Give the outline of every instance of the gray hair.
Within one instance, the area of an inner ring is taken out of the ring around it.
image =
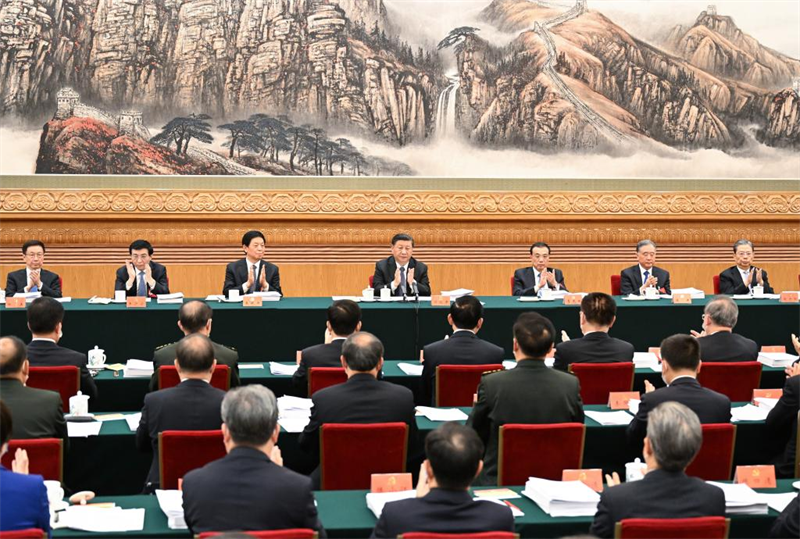
[[[656,461],[659,467],[667,471],[683,471],[692,461],[701,447],[703,438],[701,425],[697,414],[685,405],[672,401],[668,401],[656,406],[648,415],[647,435]]]
[[[375,369],[383,356],[384,352],[384,348],[380,340],[374,335],[368,332],[357,332],[349,336],[342,345],[342,354],[348,367],[354,371],[363,372],[367,372]]]
[[[746,239],[740,239],[733,244],[733,252],[736,253],[738,248],[741,246],[746,246],[744,245],[750,246],[750,247],[753,251],[754,249],[752,242]]]
[[[270,389],[258,384],[252,384],[229,391],[226,395],[221,406],[221,415],[223,423],[227,426],[233,440],[237,445],[260,446],[266,444],[272,435],[277,424],[279,412],[275,395]]]
[[[704,311],[706,317],[710,318],[713,323],[720,326],[728,328],[733,328],[737,325],[739,311],[738,307],[732,299],[726,296],[717,296],[705,306]]]
[[[648,239],[643,239],[645,240],[641,240],[637,243],[636,250],[637,254],[641,249],[641,248],[647,245],[649,245],[657,249],[656,245],[652,240]]]

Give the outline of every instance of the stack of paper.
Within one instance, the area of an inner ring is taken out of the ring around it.
[[[502,364],[505,370],[509,370],[514,369],[517,365],[517,364],[516,360],[503,360]]]
[[[35,299],[36,299],[42,296],[41,292],[16,292],[13,297],[22,297],[26,298],[26,302],[30,303],[31,302]]]
[[[85,422],[75,422],[67,421],[68,435],[70,437],[86,437],[99,435],[103,423],[99,421]]]
[[[75,505],[69,507],[59,514],[58,528],[66,527],[78,530],[101,533],[142,531],[144,527],[145,508],[125,509],[118,507],[105,508]]]
[[[165,294],[161,294],[157,295],[157,304],[182,304],[184,299],[184,294],[179,292],[177,293]]]
[[[363,297],[361,296],[333,296],[331,297],[332,301],[349,300],[358,303],[362,301]]]
[[[536,296],[521,296],[519,297],[518,297],[517,301],[522,302],[538,302],[541,300]]]
[[[651,352],[634,352],[633,362],[636,367],[645,367],[655,365],[657,365],[659,362],[658,358],[656,354]]]
[[[725,495],[726,505],[726,513],[731,514],[768,514],[768,504],[765,498],[764,498],[745,483],[735,484],[721,483],[708,481],[708,483],[722,489]]]
[[[298,369],[299,365],[295,364],[288,365],[275,362],[269,362],[271,374],[275,375],[286,376],[292,376]]]
[[[796,492],[787,492],[785,493],[769,494],[765,493],[761,493],[760,498],[767,503],[769,507],[780,513],[784,510],[793,499],[798,496]]]
[[[756,404],[759,408],[763,408],[769,411],[773,409],[777,403],[779,399],[775,398],[757,397],[754,400]]]
[[[585,411],[585,415],[589,417],[598,423],[604,426],[612,426],[627,425],[632,421],[633,417],[627,411],[621,410],[609,412],[591,411]]]
[[[178,490],[156,490],[156,494],[160,508],[167,517],[168,521],[168,527],[171,529],[188,529],[184,519],[184,512],[182,504],[182,491]]]
[[[412,376],[421,376],[425,365],[417,364],[401,362],[402,363],[398,363],[398,368],[402,371],[407,375]]]
[[[141,420],[141,412],[136,413],[125,416],[125,421],[127,422],[128,426],[131,431],[136,431]]]
[[[753,406],[752,404],[748,404],[741,407],[735,407],[731,409],[732,422],[751,421],[765,421],[769,411],[766,407]]]
[[[240,303],[244,301],[242,296],[232,299],[228,299],[225,295],[208,295],[205,299],[205,301],[214,301],[230,303]]]
[[[469,418],[464,412],[457,408],[439,408],[423,406],[418,406],[414,409],[419,413],[431,421],[465,421]]]
[[[379,518],[386,503],[406,499],[414,498],[416,494],[415,490],[406,490],[406,491],[374,493],[366,493],[366,503],[368,508],[372,511],[376,518]]]
[[[88,299],[88,303],[91,304],[98,304],[107,305],[111,303],[113,299],[109,298],[105,298],[96,296],[92,296],[92,297]]]
[[[53,298],[60,303],[70,303],[72,299],[71,297],[62,297],[58,298]]]
[[[760,352],[759,354],[758,361],[765,365],[772,367],[778,367],[782,368],[787,367],[799,359],[798,356],[785,353],[774,353]]]
[[[666,298],[672,298],[676,294],[690,294],[693,299],[705,299],[705,291],[694,288],[684,288],[682,289],[672,289],[670,294],[666,295],[662,295],[659,297]]]
[[[451,299],[455,299],[463,296],[472,295],[474,292],[474,290],[465,289],[463,288],[449,291],[441,291],[441,295],[450,297]]]
[[[279,301],[281,298],[281,294],[276,291],[261,291],[255,292],[246,295],[256,297],[261,297],[263,301]]]
[[[545,512],[554,517],[585,516],[595,516],[600,495],[581,481],[567,481],[563,482],[529,477],[522,494],[534,501]]]
[[[313,404],[312,399],[307,399],[290,396],[283,396],[277,399],[279,410],[279,423],[284,430],[288,432],[302,432],[305,427],[308,423]]]
[[[127,362],[123,371],[124,378],[151,377],[154,373],[154,362],[135,359],[129,359]]]

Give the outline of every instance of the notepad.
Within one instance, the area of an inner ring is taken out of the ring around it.
[[[657,365],[659,362],[658,358],[656,354],[651,352],[634,352],[633,363],[637,366],[646,366]]]
[[[313,405],[312,399],[308,398],[303,398],[285,395],[276,399],[281,413],[288,412],[292,410],[303,410],[309,413]]]
[[[402,371],[407,375],[412,376],[421,376],[425,365],[409,363],[402,362],[398,364],[398,368]]]
[[[492,488],[494,489],[474,490],[473,493],[476,499],[495,499],[499,500],[506,499],[514,499],[521,498],[521,495],[508,488]]]
[[[615,426],[628,425],[634,417],[624,410],[618,410],[610,412],[592,411],[585,411],[585,415],[589,417],[598,423],[604,426]]]
[[[103,422],[95,421],[93,422],[67,422],[68,436],[71,437],[86,437],[99,435]]]
[[[376,518],[380,518],[380,516],[386,503],[406,499],[414,498],[416,495],[416,490],[408,490],[404,491],[375,493],[366,493],[366,506],[372,511]]]
[[[93,417],[98,421],[102,422],[106,421],[123,420],[125,419],[125,415],[118,413],[108,413],[110,414],[96,415]]]
[[[741,407],[736,407],[731,409],[732,422],[751,421],[765,421],[769,411],[766,407],[754,406],[752,404],[748,404]]]
[[[464,412],[457,408],[438,408],[422,406],[417,406],[415,409],[425,417],[431,421],[464,421],[468,419],[468,416]]]
[[[465,296],[474,294],[474,290],[465,289],[463,288],[453,290],[449,291],[441,291],[441,295],[450,297],[451,298],[457,298]]]
[[[298,369],[299,365],[295,364],[288,365],[275,362],[269,362],[271,374],[279,376],[292,376]]]

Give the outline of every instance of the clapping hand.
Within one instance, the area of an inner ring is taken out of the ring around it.
[[[570,338],[564,329],[561,332],[561,338],[562,342],[566,342],[570,341]]]
[[[30,279],[29,288],[35,285],[41,289],[41,284],[42,286],[40,275],[40,270],[39,269],[35,270],[30,270]]]
[[[644,383],[645,387],[645,393],[650,393],[654,391],[656,389],[653,384],[649,381],[645,379]]]
[[[423,497],[430,492],[430,487],[428,481],[428,477],[425,462],[423,462],[420,467],[419,477],[416,489],[416,497],[419,498]]]
[[[794,334],[792,334],[791,337],[793,346],[795,350],[799,355],[800,353],[800,339]]]
[[[14,473],[25,474],[25,475],[29,474],[29,461],[27,453],[24,449],[18,448],[15,453],[14,458],[12,462],[12,470]]]
[[[550,287],[554,289],[558,288],[557,287],[557,283],[555,278],[555,274],[552,272],[547,271],[542,274],[546,276],[546,280]]]
[[[396,289],[399,286],[401,277],[400,276],[400,270],[398,267],[395,272],[394,279],[392,283],[392,288]]]
[[[702,332],[698,332],[694,330],[690,330],[690,334],[695,338],[704,337],[706,336],[706,333],[704,329]]]
[[[749,288],[751,285],[753,278],[755,274],[755,269],[753,266],[747,274],[747,276],[744,280],[744,285]]]
[[[283,461],[280,449],[276,444],[272,449],[270,456],[270,460],[275,464],[279,466],[283,466]]]
[[[607,486],[610,487],[616,486],[622,483],[619,476],[617,472],[613,472],[611,475],[607,474],[605,475],[606,481]]]
[[[795,376],[800,375],[800,363],[794,363],[794,364],[790,366],[785,369],[785,372],[788,378]]]
[[[260,274],[259,283],[261,291],[267,291],[269,287],[269,286],[266,280],[266,269],[262,270]]]
[[[136,278],[136,272],[131,260],[132,259],[126,259],[124,263],[127,270],[128,277],[128,281],[131,282],[135,280]]]
[[[410,286],[411,285],[415,283],[415,276],[414,278],[415,272],[415,268],[409,268],[407,278],[407,282]]]
[[[763,272],[761,268],[757,268],[755,272],[755,277],[757,282],[759,286],[763,286],[764,285],[763,276]]]
[[[250,266],[248,269],[248,278],[245,284],[245,286],[247,290],[251,290],[255,279],[252,267]]]

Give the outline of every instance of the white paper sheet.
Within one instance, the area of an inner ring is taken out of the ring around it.
[[[407,490],[407,491],[375,493],[366,493],[366,505],[378,519],[379,518],[386,503],[406,499],[413,498],[417,495],[415,490]]]
[[[596,513],[596,509],[600,495],[580,481],[554,481],[537,478],[529,478],[526,484],[522,494],[535,502],[544,511],[554,517],[592,516]]]
[[[90,422],[71,422],[67,421],[68,435],[70,437],[86,437],[99,435],[103,423],[98,421]]]
[[[789,492],[785,493],[764,493],[760,494],[760,498],[768,504],[768,506],[778,512],[782,512],[797,495],[797,492]]]
[[[271,374],[281,376],[292,376],[298,369],[299,365],[295,364],[288,365],[275,362],[269,362]]]
[[[442,291],[440,295],[447,296],[452,298],[456,298],[468,295],[474,294],[474,290],[465,289],[463,288],[453,290],[449,291]]]
[[[140,531],[144,529],[145,508],[129,509],[123,509],[118,507],[108,508],[99,508],[88,506],[71,506],[61,513],[59,519],[59,524],[74,529],[92,532],[104,533],[119,532]]]
[[[509,370],[516,368],[517,364],[516,360],[504,360],[502,363],[504,369]]]
[[[495,503],[509,508],[512,512],[513,517],[516,518],[524,516],[524,512],[515,505],[513,507],[508,505],[501,499],[488,498],[474,497],[473,500],[476,501],[483,501]]]
[[[758,407],[763,408],[769,411],[770,410],[775,407],[779,399],[775,398],[758,397],[754,399],[758,406]]]
[[[130,414],[131,415],[126,415],[125,419],[127,423],[130,430],[132,431],[136,431],[141,420],[141,412]]]
[[[726,507],[726,513],[733,514],[768,514],[768,509],[767,500],[746,484],[732,484],[709,481],[707,483],[722,489],[725,495]]]
[[[308,398],[303,398],[285,395],[278,398],[277,401],[281,415],[292,410],[303,410],[309,413],[313,405],[312,399]]]
[[[123,374],[124,378],[134,378],[151,377],[154,372],[154,362],[135,359],[128,359],[123,370]]]
[[[628,425],[634,417],[624,410],[618,410],[610,412],[590,411],[585,411],[585,415],[604,426],[613,426]]]
[[[308,416],[294,415],[279,417],[278,423],[286,432],[293,433],[299,433],[304,430],[310,419]]]
[[[786,367],[798,360],[798,356],[785,353],[777,353],[759,352],[758,361],[765,365],[773,367]]]
[[[638,412],[639,407],[641,402],[641,400],[635,399],[630,399],[628,402],[628,410],[635,416]]]
[[[239,367],[240,370],[245,369],[243,370],[252,369],[264,369],[264,367],[262,363],[239,363],[238,367]]]
[[[176,490],[156,490],[156,495],[161,509],[168,519],[168,527],[171,529],[188,529],[184,519],[184,512],[182,502],[182,491]]]
[[[419,412],[424,416],[431,421],[464,421],[468,419],[468,416],[464,412],[457,408],[440,408],[421,406],[417,406],[415,411]]]
[[[407,375],[412,376],[421,376],[425,365],[417,364],[401,362],[402,363],[398,363],[398,368],[402,371]]]
[[[766,420],[769,410],[763,407],[759,407],[748,404],[741,407],[735,407],[731,409],[732,422],[751,421],[762,421]]]
[[[655,353],[647,352],[634,352],[633,363],[637,366],[647,366],[660,363]]]

